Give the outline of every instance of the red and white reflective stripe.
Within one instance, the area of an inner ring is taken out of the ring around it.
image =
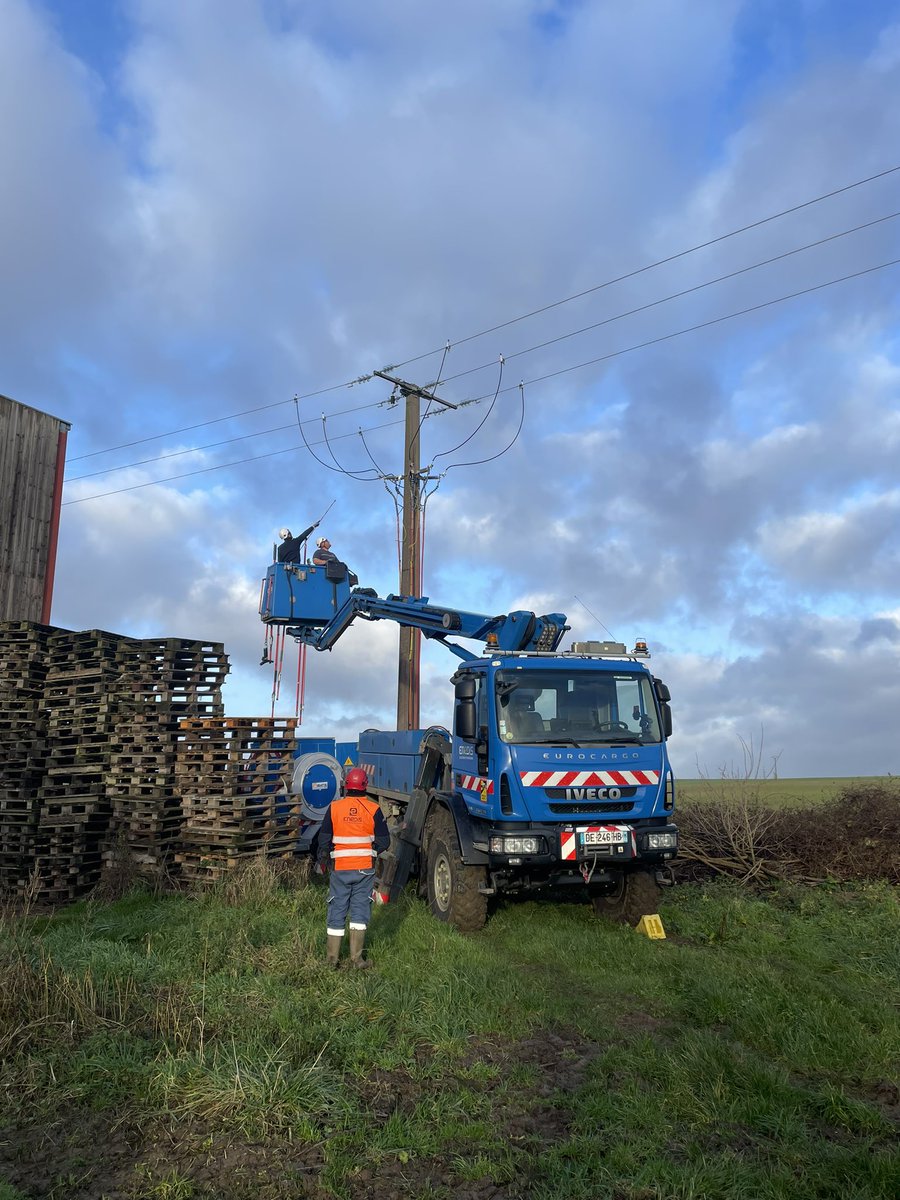
[[[575,860],[577,857],[577,841],[575,831],[571,830],[564,830],[561,834],[561,860]]]
[[[623,786],[649,786],[659,784],[660,772],[651,770],[591,771],[536,771],[519,773],[523,786],[546,787]]]
[[[374,765],[369,764],[365,763],[360,763],[359,767],[366,772],[367,778],[371,783],[375,770]]]
[[[466,790],[475,790],[489,794],[493,793],[494,787],[493,780],[464,774],[457,774],[457,778],[458,786]]]

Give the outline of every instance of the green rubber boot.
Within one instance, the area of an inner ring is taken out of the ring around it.
[[[365,969],[370,968],[373,964],[367,959],[363,957],[363,952],[366,933],[365,929],[350,929],[350,956],[351,966],[357,969]]]
[[[343,939],[343,935],[333,935],[329,934],[327,937],[327,955],[326,962],[328,967],[332,969],[338,970],[341,947]]]

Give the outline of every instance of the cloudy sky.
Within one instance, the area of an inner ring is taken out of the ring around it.
[[[268,713],[273,679],[259,663],[258,585],[280,525],[305,526],[335,502],[323,529],[364,582],[384,593],[398,588],[395,502],[374,474],[402,469],[402,412],[383,381],[352,382],[390,364],[463,407],[424,420],[422,455],[440,481],[426,508],[424,591],[439,603],[492,613],[517,608],[568,612],[574,638],[645,636],[674,697],[674,767],[684,776],[742,769],[745,743],[782,776],[900,773],[900,336],[900,13],[895,2],[827,0],[460,0],[448,5],[387,0],[0,0],[0,392],[72,422],[53,622],[66,627],[222,640],[233,663],[225,700],[232,715]],[[394,721],[397,629],[385,623],[352,629],[333,651],[309,662],[304,732],[347,734]],[[433,646],[423,660],[423,723],[448,721],[452,656]],[[293,712],[293,681],[284,684],[279,712]]]

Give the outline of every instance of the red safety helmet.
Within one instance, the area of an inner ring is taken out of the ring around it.
[[[366,792],[368,785],[368,777],[366,771],[359,767],[353,767],[347,772],[344,782],[346,791],[351,792]]]

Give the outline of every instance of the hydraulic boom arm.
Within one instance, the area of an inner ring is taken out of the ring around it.
[[[516,611],[505,615],[491,616],[429,604],[428,597],[379,596],[369,589],[349,590],[348,584],[328,580],[307,566],[273,563],[268,569],[261,596],[260,617],[266,624],[287,625],[287,633],[318,650],[329,650],[358,616],[366,620],[392,620],[401,625],[419,629],[426,637],[440,641],[464,661],[477,656],[446,637],[451,633],[488,644],[500,650],[537,650],[551,652],[557,649],[568,627],[565,614],[558,613],[540,616],[528,611]]]

